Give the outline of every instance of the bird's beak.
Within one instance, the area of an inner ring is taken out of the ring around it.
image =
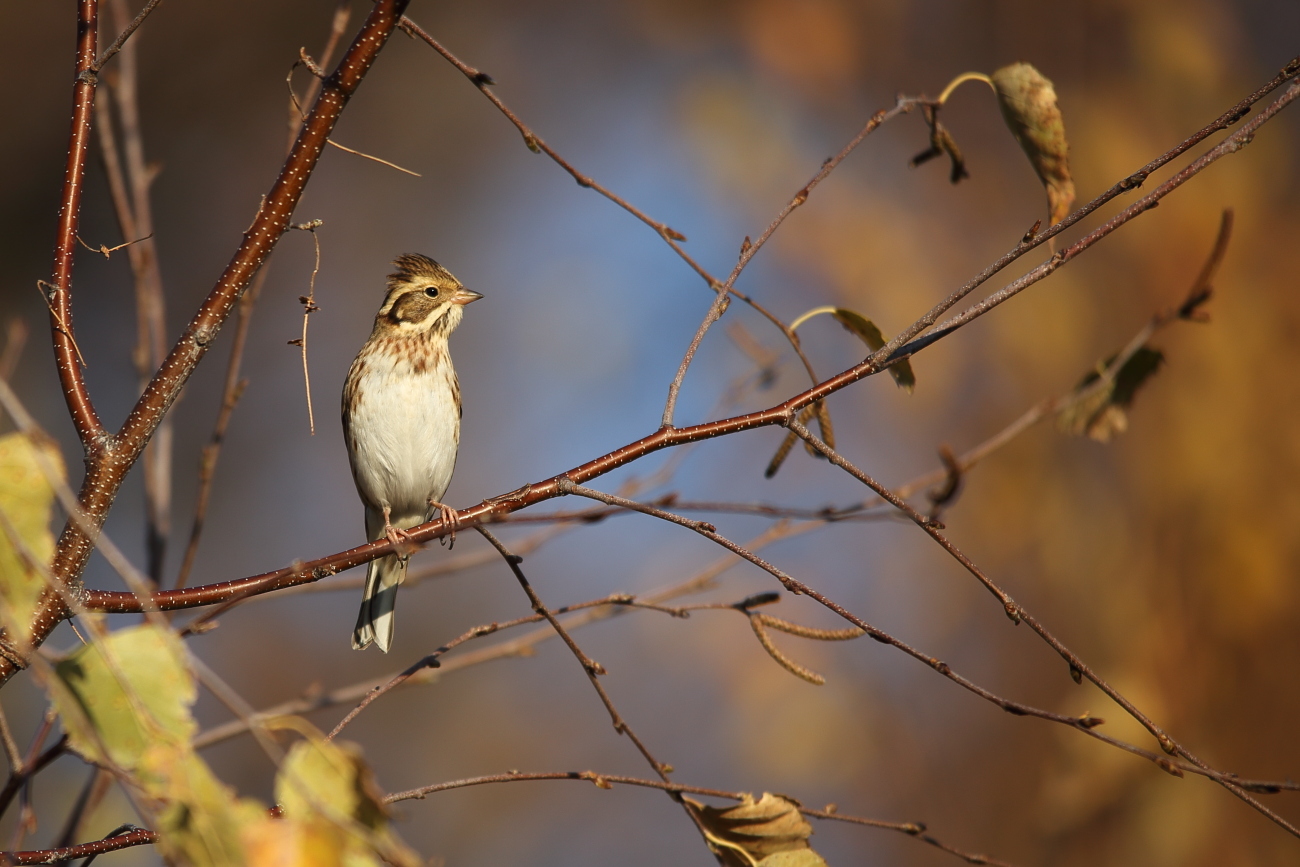
[[[450,300],[453,304],[466,305],[485,296],[480,293],[461,287]]]

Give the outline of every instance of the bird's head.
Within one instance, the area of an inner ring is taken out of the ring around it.
[[[397,258],[393,263],[397,270],[388,276],[386,298],[377,315],[377,324],[404,334],[422,334],[437,331],[445,336],[460,323],[464,306],[484,296],[479,293],[467,289],[448,271],[432,259],[418,254],[406,254]]]

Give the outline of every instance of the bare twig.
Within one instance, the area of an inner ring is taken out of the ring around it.
[[[570,483],[561,483],[566,493],[579,495],[646,514],[688,528],[735,553],[777,578],[788,591],[810,597],[856,626],[876,641],[893,646],[962,687],[1013,715],[1033,717],[1065,725],[1151,761],[1167,771],[1180,775],[1181,766],[1164,757],[1094,731],[1105,720],[1088,714],[1076,717],[1045,710],[1007,699],[958,674],[945,662],[927,655],[858,617],[833,600],[719,534],[711,524],[691,520],[667,511]],[[1148,729],[1159,730],[1148,718],[1099,677],[981,572],[976,576],[1000,598],[1005,598],[1009,616],[1013,612],[1070,661],[1071,665],[1096,684]],[[1160,742],[1165,751],[1183,756],[1195,767],[1209,772],[1203,775],[1220,783],[1289,833],[1300,838],[1300,830],[1248,794],[1235,780],[1235,775],[1214,771],[1160,732]],[[897,498],[814,437],[792,418],[789,423],[805,441],[811,442],[830,461],[876,489],[877,493],[893,502]],[[914,515],[933,537],[938,531],[905,502],[895,506]],[[965,565],[970,562],[945,539],[942,545]],[[967,570],[979,570],[971,563]]]
[[[162,0],[149,0],[146,4],[130,23],[125,26],[117,38],[90,67],[92,73],[98,73],[108,61],[125,46],[130,38],[159,4]]]
[[[313,437],[315,431],[308,359],[308,325],[310,314],[320,309],[314,302],[314,292],[316,279],[320,266],[320,243],[316,230],[324,223],[320,219],[294,225],[293,228],[309,232],[313,238],[315,259],[309,282],[309,291],[307,295],[299,297],[299,302],[304,306],[301,338],[289,341],[290,345],[300,346],[304,378],[310,433]]]
[[[833,463],[869,487],[914,522],[969,572],[999,600],[1007,616],[1015,623],[1024,622],[1069,664],[1071,675],[1077,680],[1087,678],[1148,731],[1167,754],[1180,756],[1202,770],[1210,767],[1172,738],[1151,719],[1092,669],[986,574],[941,533],[940,527],[906,503],[828,446],[795,420],[791,418],[788,423],[791,429]],[[1210,777],[1294,836],[1300,837],[1300,830],[1251,796],[1241,787],[1220,774]],[[846,617],[861,626],[862,622]]]
[[[791,198],[757,239],[752,244],[747,236],[742,245],[738,261],[719,292],[687,349],[671,384],[661,423],[662,428],[671,428],[677,398],[688,368],[704,336],[713,323],[723,315],[728,304],[728,295],[742,271],[793,211],[806,202],[812,190],[823,180],[869,135],[883,123],[913,110],[920,103],[916,99],[900,98],[892,109],[878,111],[872,115],[860,131],[834,156],[826,160],[808,183]]]
[[[658,761],[618,712],[607,692],[597,678],[606,673],[604,667],[586,655],[551,611],[542,602],[521,570],[522,557],[512,553],[497,538],[481,525],[476,525],[475,529],[500,553],[529,599],[534,612],[546,619],[579,662],[606,709],[616,732],[629,738],[650,765],[662,779],[667,780],[672,769],[670,765]]]
[[[224,381],[221,403],[210,441],[203,449],[200,460],[199,486],[191,532],[175,585],[177,589],[185,586],[191,573],[204,527],[214,479],[228,425],[247,382],[239,376],[255,303],[267,278],[267,268],[259,269],[238,303],[235,332]],[[334,14],[330,34],[320,62],[327,65],[332,59],[350,19],[351,9],[350,0],[340,0]],[[285,153],[290,154],[303,124],[303,116],[297,98],[290,87],[289,132]],[[319,94],[323,79],[313,76],[303,100],[312,105]]]
[[[538,645],[557,637],[557,633],[548,625],[516,639],[442,661],[438,669],[426,668],[411,675],[398,685],[410,686],[431,682],[444,674],[503,658],[530,656]],[[394,675],[377,680],[369,680],[282,703],[258,712],[260,718],[302,713],[357,702],[392,680]],[[720,575],[737,564],[737,559],[727,554],[684,581],[636,598],[643,607],[709,589]],[[820,525],[810,523],[797,525],[782,521],[745,544],[748,549],[757,550],[775,542],[811,531]],[[588,609],[566,619],[565,628],[570,631],[586,625],[626,613],[632,606],[612,603]],[[203,748],[241,734],[247,729],[239,720],[210,728],[195,738],[195,748]],[[540,622],[540,614],[509,623]],[[556,611],[575,610],[577,605]],[[498,630],[506,628],[507,624],[498,624]]]
[[[420,173],[401,166],[388,160],[343,145],[331,139],[326,142],[332,146],[343,151],[389,167],[414,177],[423,177]]]
[[[400,25],[405,32],[424,41],[463,74],[519,131],[527,147],[534,152],[544,153],[583,187],[594,190],[654,230],[677,255],[717,293],[722,292],[723,284],[693,258],[680,244],[687,240],[684,235],[664,223],[654,219],[590,177],[583,174],[549,145],[515,114],[489,87],[495,83],[490,76],[460,60],[408,17],[404,17]],[[816,384],[819,380],[796,335],[779,317],[747,295],[733,288],[728,290],[730,295],[746,303],[781,332],[802,363],[811,381]],[[824,424],[821,431],[829,443],[834,441],[828,424]],[[819,420],[828,419],[824,412],[819,416]]]
[[[479,785],[514,782],[575,780],[589,782],[603,789],[610,789],[614,784],[656,789],[678,795],[695,794],[738,801],[744,800],[747,794],[695,786],[586,771],[526,773],[512,771],[504,774],[489,775],[446,782],[390,794],[384,797],[387,803],[424,798],[434,793]],[[901,823],[842,814],[837,811],[811,809],[800,806],[799,810],[804,815],[822,820],[837,821],[900,832],[974,864],[992,865],[996,867],[1011,867],[1008,863],[984,856],[965,852],[945,844],[928,834],[925,824],[915,822]]]

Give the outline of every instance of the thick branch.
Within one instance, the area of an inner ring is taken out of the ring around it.
[[[338,118],[395,27],[409,0],[379,0],[333,74],[326,80],[290,154],[232,260],[136,404],[113,443],[113,449],[91,456],[80,494],[81,509],[96,526],[101,526],[125,477],[221,328],[240,296],[289,225],[289,221]],[[74,588],[93,548],[93,540],[71,521],[61,537],[52,570],[57,578]],[[75,189],[67,193],[74,206],[79,199],[92,93],[79,78],[77,116],[85,115],[81,125],[74,124],[74,144],[80,142]],[[39,646],[67,612],[57,593],[46,592],[32,627],[32,642]],[[75,354],[70,335],[57,330],[61,307],[52,306],[56,320],[55,342],[65,383],[80,384],[79,371],[69,363]],[[66,236],[68,250],[63,280],[66,284],[75,227],[75,213],[66,200],[60,220],[60,249]],[[93,417],[88,401],[72,400],[84,391],[67,392],[75,419],[80,407],[89,412],[78,424],[84,443],[90,436],[83,430]],[[87,68],[94,58],[94,35],[84,38],[78,68]],[[83,27],[93,23],[94,0],[82,0]],[[18,670],[9,660],[0,660],[0,685]],[[65,290],[51,303],[66,306]],[[74,158],[69,155],[69,180],[73,178]]]

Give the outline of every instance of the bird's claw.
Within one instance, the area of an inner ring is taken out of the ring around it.
[[[449,528],[448,534],[440,539],[440,543],[445,544],[449,550],[454,546],[456,531],[459,525],[458,518],[458,512],[452,507],[434,500],[429,500],[430,507],[438,509],[441,522],[444,526]]]

